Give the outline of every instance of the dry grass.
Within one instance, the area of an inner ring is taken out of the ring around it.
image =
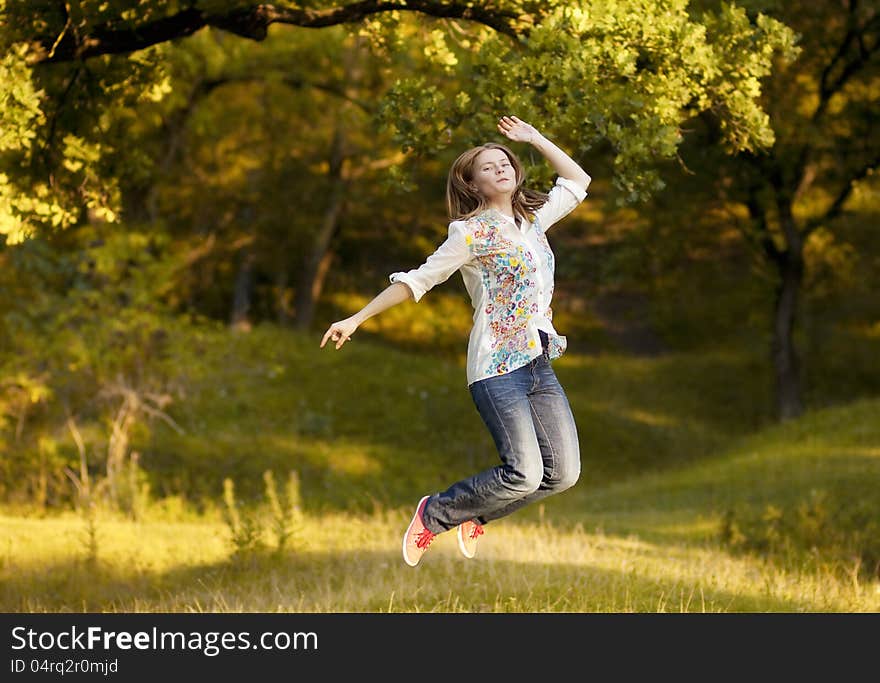
[[[226,528],[220,521],[168,522],[134,522],[98,516],[98,558],[92,563],[85,558],[82,521],[74,515],[48,519],[0,517],[2,536],[0,608],[8,612],[766,612],[880,612],[880,584],[814,570],[783,570],[755,556],[733,557],[712,543],[651,543],[634,535],[618,536],[585,529],[582,524],[501,521],[489,526],[474,560],[459,557],[453,533],[441,535],[417,568],[408,568],[399,556],[400,535],[410,514],[403,510],[366,515],[332,514],[304,519],[289,550],[283,555],[268,553],[234,557]]]

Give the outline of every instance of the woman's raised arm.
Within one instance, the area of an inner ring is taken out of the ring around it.
[[[529,143],[539,151],[547,160],[559,176],[575,182],[586,190],[592,179],[572,158],[556,145],[545,137],[533,126],[513,116],[504,116],[499,120],[498,127],[499,131],[511,140]]]

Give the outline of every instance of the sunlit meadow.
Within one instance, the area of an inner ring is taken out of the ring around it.
[[[799,420],[773,425],[749,396],[759,395],[760,368],[744,354],[668,355],[652,359],[570,354],[557,362],[557,372],[568,390],[581,434],[583,475],[576,488],[486,527],[474,560],[459,556],[454,533],[441,534],[415,569],[401,561],[401,537],[418,497],[498,458],[466,394],[458,364],[391,349],[361,337],[345,354],[315,353],[316,340],[284,331],[260,328],[248,335],[177,345],[192,355],[186,397],[173,414],[186,433],[154,428],[150,442],[139,444],[145,468],[188,468],[192,490],[206,492],[200,509],[180,495],[151,496],[134,520],[98,504],[93,513],[7,509],[0,519],[0,610],[21,612],[880,612],[877,487],[880,482],[880,403],[873,398],[811,411]],[[299,471],[301,507],[280,550],[260,474],[274,469],[280,485],[286,468]],[[258,520],[256,543],[237,542],[223,505],[223,479],[235,483],[240,508]]]

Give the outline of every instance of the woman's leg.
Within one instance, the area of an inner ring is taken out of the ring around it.
[[[504,509],[539,489],[546,469],[542,455],[541,442],[544,437],[536,432],[532,401],[528,395],[534,385],[534,360],[533,363],[506,374],[474,383],[470,388],[476,407],[492,436],[501,460],[501,464],[452,485],[445,491],[429,497],[422,514],[425,526],[432,532],[437,533],[453,528],[468,520],[495,519],[497,511]]]
[[[482,515],[477,521],[484,523],[503,517],[522,507],[572,487],[578,480],[580,473],[580,458],[579,441],[575,421],[566,395],[549,362],[542,357],[534,368],[535,385],[528,395],[533,423],[543,462],[543,472],[540,484],[536,490],[511,502],[507,505]]]
[[[580,456],[577,430],[568,400],[546,356],[541,356],[528,365],[505,375],[477,382],[470,387],[474,401],[495,442],[502,464],[454,484],[445,491],[429,498],[423,512],[424,523],[429,530],[437,534],[473,518],[482,524],[503,517],[526,505],[573,486],[580,474]]]

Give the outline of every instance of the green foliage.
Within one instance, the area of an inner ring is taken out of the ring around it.
[[[231,541],[234,548],[234,556],[240,559],[249,558],[263,549],[262,530],[255,513],[244,509],[241,504],[236,498],[234,481],[228,477],[223,480],[224,519],[231,534]]]
[[[267,549],[266,536],[272,536],[275,553],[282,554],[288,547],[290,538],[298,532],[302,522],[301,498],[299,476],[294,470],[290,472],[282,495],[278,491],[273,471],[265,470],[263,474],[265,504],[268,510],[263,507],[245,503],[236,496],[234,480],[227,476],[223,481],[223,518],[230,532],[230,539],[234,549],[233,556],[238,560],[248,559],[253,560]]]
[[[580,155],[609,144],[614,154],[614,183],[625,202],[644,200],[664,187],[656,166],[677,154],[685,122],[703,112],[712,112],[720,121],[724,144],[730,152],[767,148],[774,141],[768,118],[761,105],[761,85],[778,55],[790,60],[796,54],[793,33],[781,23],[761,14],[753,24],[742,9],[729,5],[697,22],[687,11],[687,0],[647,3],[631,0],[563,4],[550,11],[520,43],[512,43],[506,36],[494,35],[482,41],[477,51],[458,50],[466,78],[443,90],[424,75],[398,81],[383,104],[382,115],[404,147],[431,156],[455,139],[457,145],[480,142],[495,135],[495,122],[499,113],[512,112],[535,123]],[[539,180],[548,173],[538,168]]]
[[[777,55],[789,64],[798,57],[800,49],[796,44],[796,33],[779,21],[760,12],[753,20],[742,7],[724,2],[717,14],[705,13],[704,18],[710,45],[715,57],[714,63],[706,75],[706,100],[718,116],[723,141],[729,153],[763,151],[772,147],[775,137],[768,113],[763,109],[762,84],[771,74]]]
[[[80,460],[86,458],[85,470],[101,467],[107,480],[93,486],[94,495],[108,495],[112,504],[136,517],[144,502],[146,484],[136,455],[130,448],[132,438],[141,438],[154,418],[173,428],[178,428],[163,409],[173,400],[175,370],[167,365],[168,326],[176,324],[164,308],[160,297],[177,262],[165,255],[161,237],[135,232],[114,232],[107,225],[68,234],[80,248],[42,237],[8,248],[2,256],[5,266],[0,272],[0,339],[4,340],[0,357],[4,441],[15,455],[3,461],[4,481],[22,491],[30,490],[43,504],[58,505],[70,498],[64,478],[48,474],[65,463],[81,473]],[[83,436],[71,440],[71,432],[83,424]],[[40,447],[40,443],[53,443],[51,452]],[[88,451],[81,457],[73,449],[75,440],[78,449]],[[43,463],[36,471],[33,462]]]
[[[274,538],[276,551],[280,554],[284,551],[291,536],[296,533],[302,519],[300,484],[297,472],[291,471],[285,484],[283,496],[279,494],[272,470],[266,470],[263,474],[265,486],[265,494],[271,513],[271,530]]]
[[[56,226],[63,224],[69,217],[63,207],[54,200],[46,182],[36,182],[29,187],[22,179],[28,164],[28,156],[33,153],[38,133],[46,123],[46,116],[42,108],[45,93],[37,89],[27,64],[28,48],[23,45],[16,45],[0,59],[0,240],[16,243],[22,241],[31,231],[30,221],[32,216]]]
[[[40,107],[42,93],[36,90],[26,63],[27,49],[25,45],[18,45],[0,59],[0,109],[3,125],[0,129],[0,152],[11,150],[21,150],[30,147],[36,135],[35,128],[44,122],[45,117]]]
[[[140,105],[161,100],[170,90],[163,66],[164,47],[159,46],[128,55],[64,64],[37,64],[44,53],[36,40],[50,34],[59,41],[70,31],[87,30],[118,13],[121,25],[148,17],[162,6],[125,10],[128,3],[100,2],[67,3],[34,11],[29,3],[7,3],[0,32],[0,43],[7,47],[0,68],[0,199],[0,234],[6,234],[13,243],[42,230],[53,231],[80,223],[85,215],[114,222],[122,210],[121,180],[141,172],[145,160],[130,135]]]

